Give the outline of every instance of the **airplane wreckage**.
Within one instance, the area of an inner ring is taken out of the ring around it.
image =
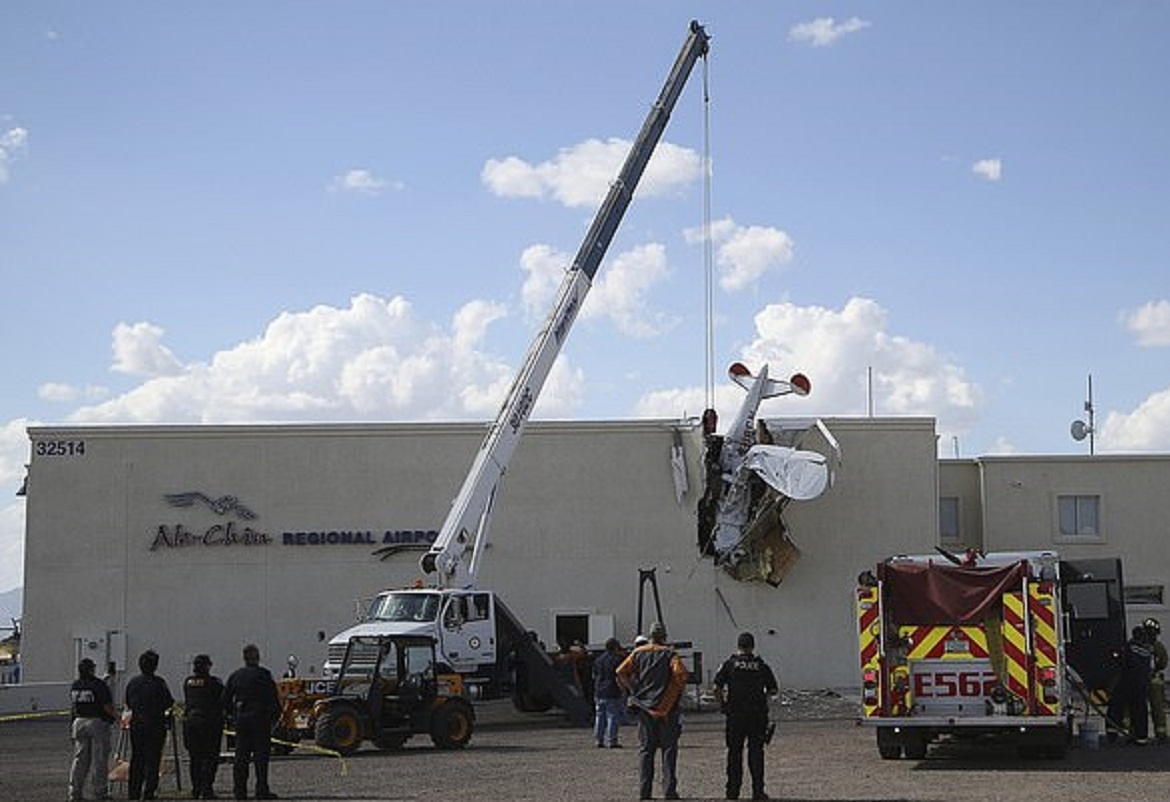
[[[756,415],[762,399],[791,394],[802,396],[809,394],[812,385],[805,375],[797,373],[786,381],[769,378],[767,364],[755,375],[739,361],[729,366],[729,377],[748,392],[726,435],[716,434],[717,416],[713,409],[706,410],[701,421],[704,438],[704,492],[698,503],[698,542],[701,553],[714,558],[716,564],[738,581],[762,581],[777,587],[800,554],[782,514],[789,502],[815,499],[832,485],[841,461],[840,446],[820,418],[757,419]],[[832,458],[801,448],[805,435],[816,428],[832,451]]]

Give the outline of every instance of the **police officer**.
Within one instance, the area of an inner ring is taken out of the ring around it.
[[[273,726],[279,718],[280,708],[276,684],[269,670],[259,665],[260,653],[256,645],[250,644],[243,648],[244,666],[231,674],[226,683],[223,699],[225,713],[234,724],[236,733],[233,769],[233,787],[235,799],[246,799],[250,763],[255,763],[255,799],[277,799],[277,795],[269,789],[268,774],[270,751],[270,739]]]
[[[115,719],[112,696],[107,684],[95,676],[95,663],[88,657],[78,663],[78,678],[71,686],[72,713],[71,734],[74,745],[74,752],[71,766],[68,799],[72,802],[83,799],[83,785],[92,765],[92,785],[95,798],[99,800],[110,800],[108,785],[108,762],[110,747],[110,725]]]
[[[186,678],[183,685],[184,699],[184,709],[183,732],[185,745],[188,752],[193,793],[194,799],[216,799],[213,787],[218,767],[223,726],[223,683],[219,678],[210,674],[212,662],[208,655],[200,654],[193,659],[193,674]]]
[[[742,632],[737,639],[738,652],[727,659],[719,668],[714,678],[715,694],[725,715],[725,740],[727,748],[726,781],[726,799],[738,799],[743,778],[743,755],[745,739],[747,743],[747,761],[751,778],[753,800],[764,800],[769,798],[765,791],[764,764],[764,746],[769,734],[768,698],[778,692],[778,684],[770,667],[758,656],[754,654],[755,640],[751,632]]]
[[[140,673],[128,682],[125,691],[126,706],[132,713],[130,725],[131,756],[128,783],[128,799],[157,799],[161,759],[169,722],[170,711],[175,702],[165,680],[156,675],[160,655],[149,649],[140,655],[138,662]]]
[[[1160,744],[1167,741],[1167,718],[1166,714],[1164,673],[1168,663],[1167,647],[1159,640],[1160,624],[1156,619],[1148,618],[1142,623],[1153,651],[1153,671],[1150,678],[1148,693],[1150,713],[1153,721],[1155,737]]]

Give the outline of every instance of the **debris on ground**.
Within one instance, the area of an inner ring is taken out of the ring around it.
[[[809,720],[856,719],[860,716],[859,693],[826,689],[813,690],[789,688],[782,688],[770,705],[774,720]],[[708,712],[717,711],[719,706],[711,689],[693,687],[688,689],[684,704],[686,710]]]
[[[847,694],[831,689],[810,690],[787,688],[781,688],[780,692],[771,707],[776,718],[792,720],[847,719],[856,719],[861,712],[857,694],[853,693]]]

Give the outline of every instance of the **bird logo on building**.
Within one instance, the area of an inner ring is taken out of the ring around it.
[[[166,501],[171,505],[177,507],[191,507],[198,503],[206,506],[218,515],[223,516],[233,512],[239,519],[248,520],[256,518],[256,514],[247,507],[240,503],[238,497],[231,495],[224,495],[214,499],[199,491],[185,492],[165,495]]]

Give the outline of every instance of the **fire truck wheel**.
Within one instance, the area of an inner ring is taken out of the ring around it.
[[[903,749],[906,758],[912,760],[923,760],[927,757],[928,745],[925,736],[920,733],[914,732],[906,732],[903,738]]]
[[[326,710],[317,720],[315,730],[315,739],[317,744],[325,748],[334,750],[345,756],[353,754],[359,748],[362,738],[361,725],[357,712],[347,706]]]
[[[900,758],[902,754],[902,743],[900,739],[893,729],[888,727],[879,727],[877,730],[877,744],[880,757],[885,760],[896,760]]]
[[[1068,750],[1067,746],[1057,745],[1050,745],[1043,750],[1042,753],[1043,758],[1050,760],[1062,760],[1066,758]]]
[[[470,740],[473,729],[473,713],[470,705],[458,699],[451,699],[437,707],[432,714],[431,737],[435,746],[441,749],[462,749]]]

